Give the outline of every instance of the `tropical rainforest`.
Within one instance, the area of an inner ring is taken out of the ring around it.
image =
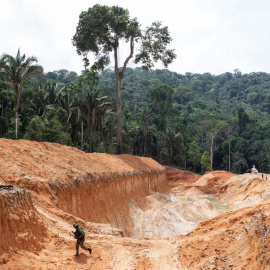
[[[164,69],[152,69],[148,70],[138,67],[133,69],[128,67],[122,82],[122,119],[123,153],[150,157],[165,165],[169,165],[199,173],[211,170],[225,170],[243,174],[254,165],[261,172],[270,173],[270,74],[260,72],[245,74],[238,70],[218,75],[189,73],[181,74]],[[54,142],[76,147],[87,152],[97,152],[116,153],[116,104],[115,71],[107,68],[101,72],[86,69],[80,74],[65,69],[42,73],[42,68],[38,67],[32,74],[25,73],[20,84],[14,86],[14,80],[10,79],[8,71],[0,72],[0,137],[4,138]],[[23,58],[18,50],[18,54],[10,64],[16,65],[16,60]]]
[[[167,67],[176,57],[174,50],[167,47],[172,40],[167,26],[162,26],[162,22],[154,22],[144,30],[136,18],[131,18],[128,10],[117,6],[110,7],[97,4],[80,14],[77,28],[72,40],[78,54],[83,56],[84,69],[79,76],[76,72],[63,69],[44,73],[42,66],[37,65],[37,57],[27,57],[18,50],[16,57],[4,53],[0,59],[0,137],[15,139],[25,138],[30,140],[54,142],[73,146],[87,152],[105,152],[113,154],[126,153],[151,157],[161,163],[200,173],[211,170],[225,170],[237,173],[247,172],[254,165],[262,172],[270,172],[270,75],[263,72],[243,74],[237,68],[233,73],[227,72],[220,75],[170,72]],[[129,51],[121,67],[119,63],[120,45],[122,40],[129,44]],[[87,53],[94,53],[96,60],[91,68]],[[141,66],[134,69],[127,67],[133,56],[135,63]],[[152,69],[157,61],[161,62],[166,69]],[[135,44],[140,45],[137,53],[134,52]],[[112,60],[114,69],[107,68]]]

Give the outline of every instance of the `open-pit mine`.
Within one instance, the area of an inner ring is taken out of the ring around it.
[[[36,142],[24,140],[17,141],[0,139],[0,269],[17,270],[21,269],[64,270],[68,269],[117,270],[193,270],[220,270],[225,269],[244,270],[270,270],[270,183],[260,173],[237,175],[223,171],[208,172],[202,176],[164,166],[149,158],[127,155],[113,155],[97,153],[85,153],[75,148],[52,143]],[[93,251],[91,255],[81,248],[79,257],[74,257],[76,241],[72,235],[74,230],[72,226],[77,221],[86,233],[86,245],[91,247]]]

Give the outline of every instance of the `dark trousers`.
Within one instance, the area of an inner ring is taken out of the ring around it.
[[[80,239],[77,239],[76,248],[77,255],[79,251],[79,246],[81,246],[81,248],[85,250],[89,250],[89,248],[87,248],[84,244],[84,240],[85,242],[84,238]]]

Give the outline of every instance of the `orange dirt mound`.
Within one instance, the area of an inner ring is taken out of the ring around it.
[[[197,181],[201,176],[188,171],[185,171],[177,169],[168,166],[164,166],[166,167],[166,175],[169,185],[173,186],[177,185],[181,183],[193,183]]]
[[[0,188],[0,254],[5,252],[10,254],[19,249],[35,252],[39,252],[43,247],[42,243],[46,235],[46,229],[33,204],[30,193],[26,189],[12,188],[7,190]]]
[[[202,177],[178,170],[167,168],[168,183],[173,186],[178,185],[175,190],[190,196],[186,197],[174,196],[169,193],[164,167],[151,159],[125,155],[117,156],[97,153],[87,154],[75,148],[54,144],[0,139],[0,182],[8,181],[19,187],[24,184],[24,189],[0,190],[0,268],[6,270],[51,269],[134,270],[162,270],[166,269],[183,270],[207,269],[214,270],[228,269],[243,270],[253,270],[270,269],[269,249],[270,213],[270,201],[258,204],[270,197],[269,182],[251,175],[235,176],[223,171],[211,172]],[[209,201],[195,198],[196,194],[201,192],[210,193],[215,192],[223,202],[236,207],[236,210],[205,220],[213,215],[213,206]],[[80,257],[74,258],[76,240],[71,236],[73,229],[72,225],[76,220],[86,231],[86,245],[93,248],[92,255],[80,248]],[[137,226],[139,239],[126,237],[134,225]],[[179,233],[187,233],[187,235],[170,239],[155,239],[161,236],[171,237]],[[196,227],[195,219],[202,222]],[[178,220],[183,227],[179,231]],[[255,205],[250,207],[240,208],[248,205]],[[191,232],[188,228],[196,228]],[[92,221],[103,222],[98,224]],[[152,239],[142,237],[154,237]]]
[[[181,194],[181,195],[186,196],[202,195],[204,195],[206,194],[199,189],[195,187],[192,187],[188,189]]]
[[[269,258],[270,246],[267,244],[270,240],[269,227],[270,229],[270,202],[268,202],[257,206],[223,214],[214,218],[201,222],[199,226],[187,237],[179,239],[179,259],[182,263],[183,269],[233,269],[238,270],[243,269],[252,270],[269,269]]]

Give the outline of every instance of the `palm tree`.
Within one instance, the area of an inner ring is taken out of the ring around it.
[[[165,140],[168,146],[169,150],[169,163],[170,165],[172,163],[173,153],[174,155],[173,150],[177,143],[181,141],[183,139],[181,133],[175,133],[175,131],[171,128],[167,128],[163,134]]]
[[[66,113],[66,122],[65,124],[66,132],[68,132],[70,127],[70,121],[73,114],[78,111],[77,100],[77,94],[72,94],[72,89],[68,87],[64,86],[61,86],[58,92],[56,100],[58,104]]]
[[[88,129],[89,137],[89,152],[91,152],[92,148],[92,129],[96,127],[96,121],[97,109],[100,107],[109,105],[109,103],[104,103],[104,101],[109,97],[107,96],[99,97],[100,93],[100,89],[97,89],[93,86],[89,85],[88,84],[79,96],[79,106],[81,110],[81,113],[82,117],[86,119]]]
[[[21,93],[23,89],[23,82],[27,79],[36,75],[43,73],[43,68],[37,65],[33,65],[34,62],[37,62],[37,58],[32,56],[27,58],[24,53],[21,57],[20,50],[19,48],[17,54],[15,58],[11,55],[5,54],[1,57],[0,64],[0,74],[7,78],[12,84],[12,86],[15,92],[16,97],[15,102],[15,138],[17,141],[18,112]]]
[[[144,109],[140,109],[139,116],[142,122],[142,126],[143,140],[143,153],[144,157],[146,155],[147,143],[147,139],[148,133],[149,123],[151,119],[155,118],[155,116],[153,112],[152,113],[152,108],[142,108]]]

